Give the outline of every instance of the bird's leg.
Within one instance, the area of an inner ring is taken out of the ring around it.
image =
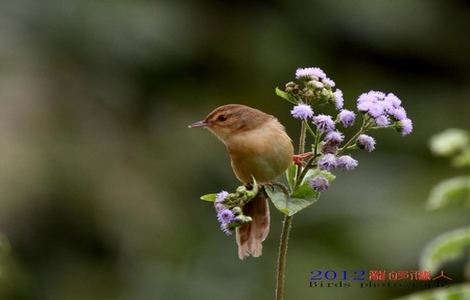
[[[311,152],[305,152],[307,153],[297,154],[296,154],[292,156],[292,161],[293,159],[294,164],[301,166],[305,160],[311,157],[315,153]]]

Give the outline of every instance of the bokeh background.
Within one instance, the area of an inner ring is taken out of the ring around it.
[[[300,125],[289,116],[290,105],[274,95],[274,88],[292,80],[296,67],[317,66],[325,70],[345,94],[346,108],[353,108],[357,95],[371,89],[393,92],[401,98],[416,128],[413,134],[404,138],[392,130],[376,132],[377,150],[370,154],[357,153],[361,166],[352,173],[340,173],[332,188],[313,206],[295,217],[288,256],[286,299],[388,299],[415,291],[407,288],[309,288],[311,270],[415,270],[421,250],[435,235],[468,223],[468,212],[453,209],[429,214],[423,207],[431,187],[440,180],[465,171],[452,169],[446,160],[433,158],[428,149],[429,136],[448,127],[470,128],[470,5],[468,1],[397,0],[269,1],[164,1],[21,0],[0,2],[0,231],[3,236],[0,265],[0,299],[89,299],[147,300],[156,299],[272,299],[276,256],[282,216],[273,209],[272,229],[261,258],[238,261],[234,239],[226,237],[218,229],[212,206],[198,199],[201,194],[238,187],[223,146],[205,130],[188,130],[187,125],[204,117],[213,108],[226,103],[244,103],[278,116],[295,140]],[[459,264],[445,270],[458,280]]]

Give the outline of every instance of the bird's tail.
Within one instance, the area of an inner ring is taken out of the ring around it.
[[[243,208],[243,213],[248,216],[251,216],[252,220],[251,222],[237,228],[236,231],[236,239],[238,246],[238,254],[240,259],[242,260],[249,256],[258,257],[262,254],[262,243],[268,235],[270,227],[270,220],[269,199],[264,190],[265,189],[260,189],[256,197],[246,204]]]

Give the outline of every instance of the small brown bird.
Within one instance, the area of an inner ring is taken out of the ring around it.
[[[231,166],[236,176],[243,184],[250,184],[253,176],[258,183],[269,183],[285,171],[292,164],[293,150],[292,142],[281,123],[273,116],[256,109],[247,106],[236,104],[228,104],[215,109],[203,120],[190,125],[190,128],[201,127],[207,128],[213,133],[225,144],[231,159]],[[236,233],[239,258],[243,259],[250,255],[257,258],[262,252],[262,243],[269,232],[270,220],[268,197],[263,193],[258,193],[257,197],[243,207],[244,214],[251,216],[253,221],[237,228]]]

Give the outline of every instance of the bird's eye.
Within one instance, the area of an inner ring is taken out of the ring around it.
[[[217,118],[218,121],[222,122],[226,120],[228,118],[224,115],[219,115]]]

